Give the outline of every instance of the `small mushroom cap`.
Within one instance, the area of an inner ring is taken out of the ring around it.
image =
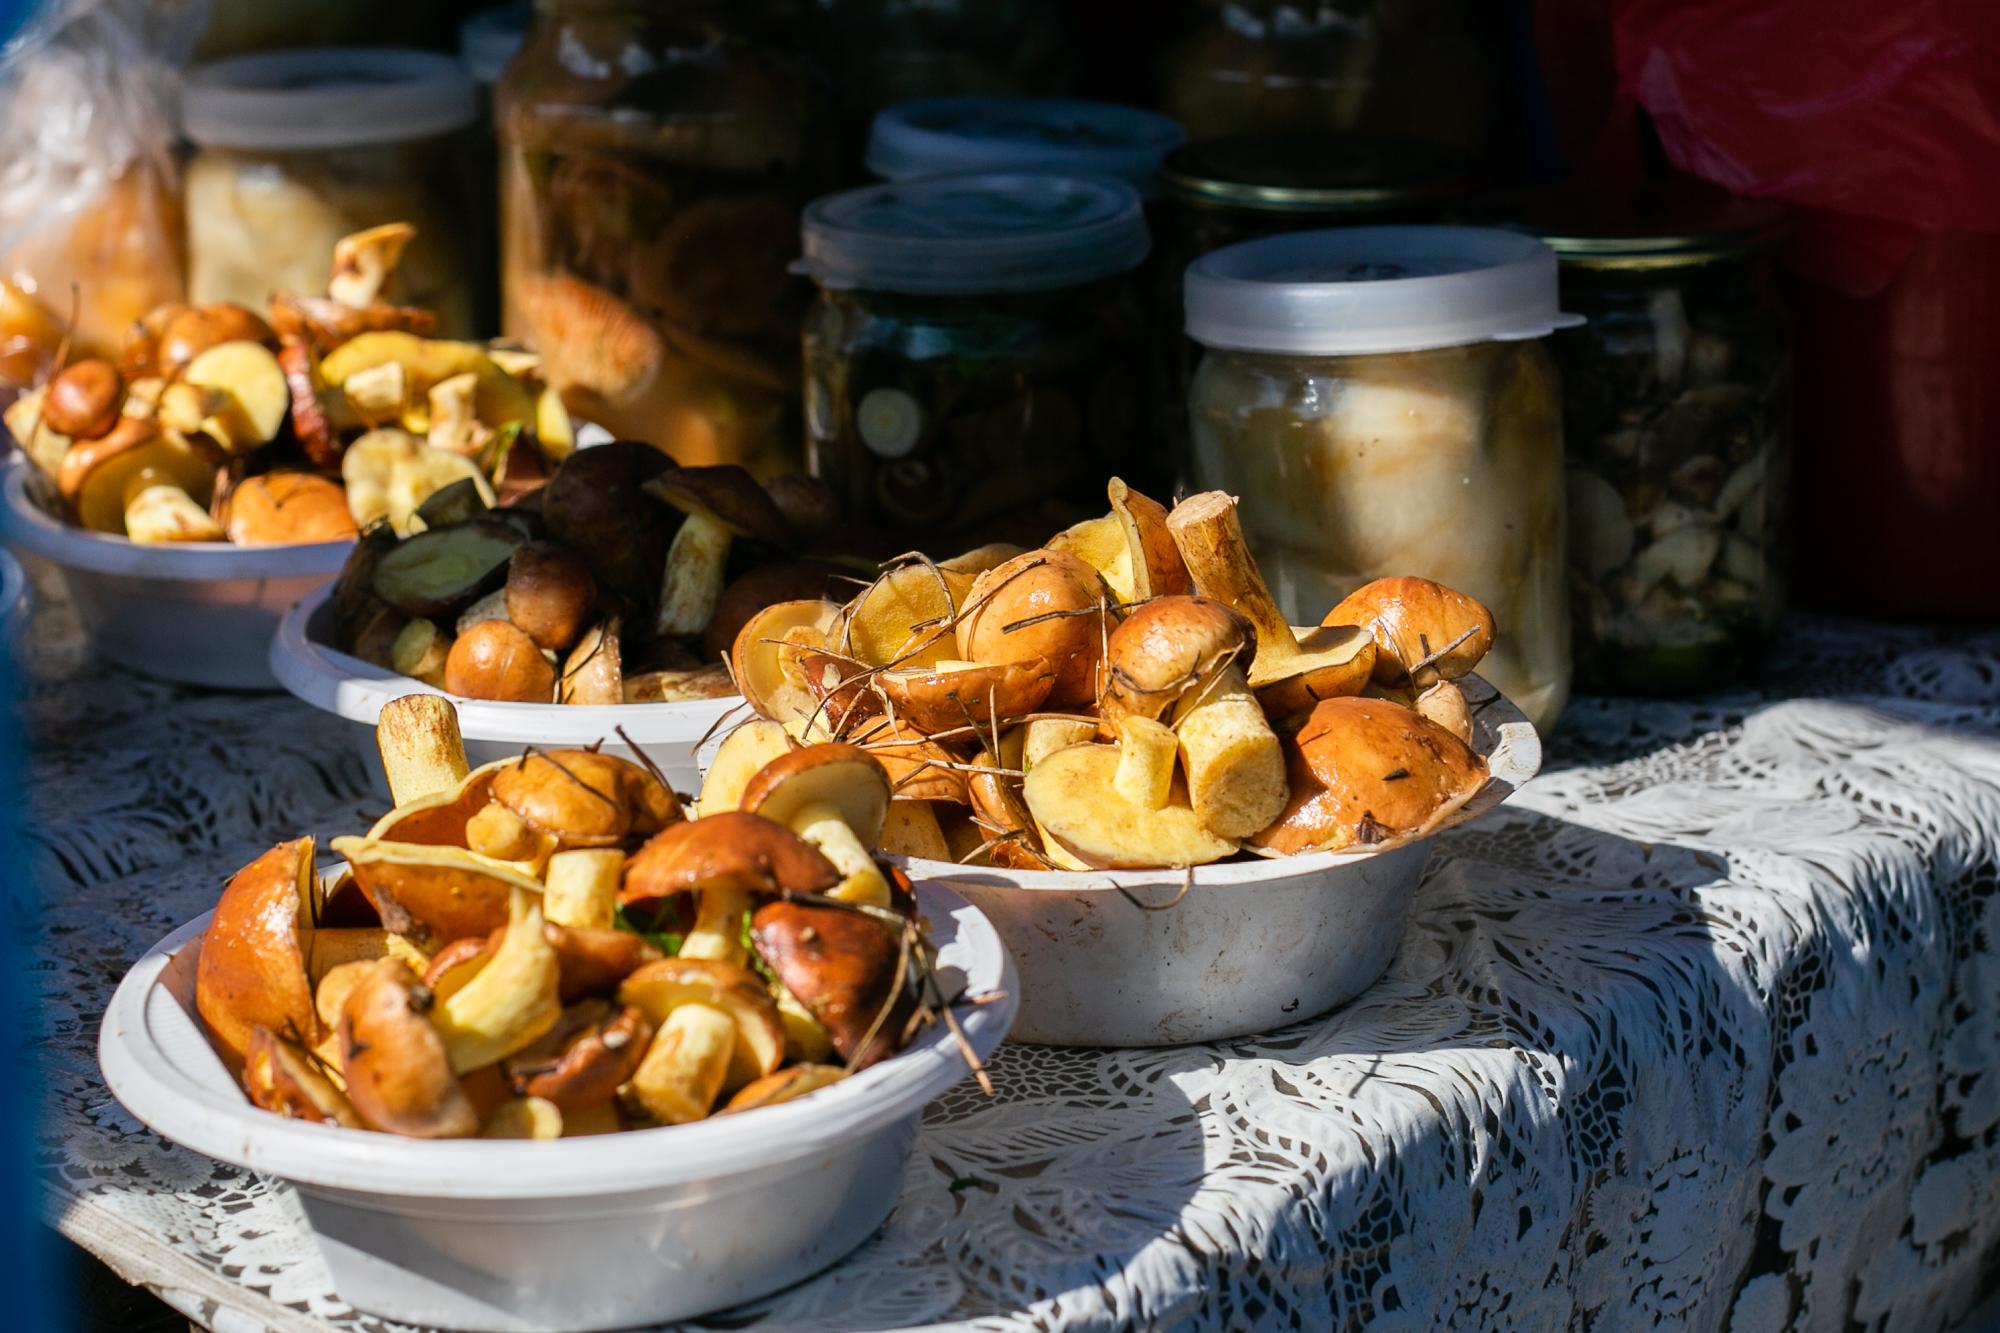
[[[979,664],[947,670],[933,668],[880,672],[873,680],[887,697],[896,714],[924,733],[963,732],[969,727],[988,727],[996,721],[1004,723],[1036,710],[1049,698],[1057,679],[1047,660],[1037,657],[1022,661],[988,665]]]
[[[1165,596],[1139,606],[1111,633],[1108,649],[1108,680],[1102,708],[1108,720],[1127,715],[1157,720],[1184,695],[1205,686],[1219,670],[1232,662],[1246,669],[1254,649],[1254,631],[1248,620],[1226,604],[1199,596]]]
[[[785,1033],[775,1002],[761,979],[745,968],[717,960],[667,958],[644,966],[631,974],[619,988],[618,1003],[638,1009],[655,1028],[663,1026],[674,1009],[690,1002],[726,1011],[735,1023],[737,1039],[732,1052],[727,1086],[743,1086],[775,1070],[785,1057]]]
[[[111,363],[100,358],[85,358],[71,363],[49,381],[43,403],[43,419],[49,428],[75,439],[92,439],[107,433],[118,423],[124,388],[119,371]]]
[[[1411,576],[1379,578],[1352,592],[1328,613],[1322,624],[1359,626],[1371,635],[1377,650],[1373,670],[1374,679],[1383,685],[1408,682],[1411,668],[1433,654],[1442,654],[1428,670],[1450,681],[1471,671],[1494,644],[1495,624],[1491,611],[1475,598],[1430,580]]]
[[[342,836],[331,841],[331,849],[347,858],[355,884],[376,910],[385,928],[428,946],[440,946],[467,936],[483,936],[507,924],[510,893],[519,888],[540,895],[540,883],[460,847],[421,845]]]
[[[776,545],[789,545],[793,536],[782,512],[750,473],[733,463],[674,469],[645,483],[647,493],[687,514],[705,514],[737,536]]]
[[[163,367],[179,367],[211,347],[234,341],[249,341],[268,344],[274,341],[273,331],[264,319],[246,307],[232,302],[216,302],[183,309],[166,322],[159,337],[158,360]]]
[[[582,555],[566,547],[545,541],[531,541],[516,549],[510,558],[504,590],[507,616],[541,648],[559,652],[570,647],[591,623],[598,599],[595,581]]]
[[[568,1008],[556,1028],[536,1043],[503,1063],[515,1095],[545,1098],[567,1113],[607,1106],[614,1101],[618,1087],[635,1073],[655,1032],[654,1025],[638,1007],[614,1007],[596,999]]]
[[[588,750],[532,751],[502,768],[493,779],[492,797],[534,828],[557,839],[564,847],[615,846],[633,837],[646,837],[683,817],[677,798],[655,776],[628,760]]]
[[[1021,662],[1045,657],[1057,677],[1048,701],[1057,708],[1095,703],[1103,645],[1112,625],[1110,607],[1116,599],[1097,571],[1075,556],[1060,551],[1043,550],[1024,553],[977,577],[955,630],[960,658],[981,663]]]
[[[782,826],[759,815],[730,811],[669,825],[629,859],[619,901],[625,905],[645,903],[696,890],[721,889],[772,895],[781,891],[822,892],[840,883],[841,874],[821,852]]]
[[[376,964],[343,1004],[339,1025],[339,1053],[349,1099],[365,1121],[375,1129],[420,1138],[468,1137],[478,1132],[480,1118],[453,1071],[444,1039],[430,1019],[431,996],[401,959],[385,958]]]
[[[1286,748],[1290,799],[1277,821],[1251,840],[1254,845],[1283,854],[1330,850],[1417,833],[1476,793],[1486,780],[1486,763],[1449,731],[1399,704],[1379,699],[1344,697],[1321,702]]]
[[[882,763],[867,751],[848,743],[826,743],[791,750],[769,761],[746,785],[739,808],[791,827],[801,811],[814,804],[831,805],[866,848],[878,845],[891,793],[891,781]]]
[[[231,1068],[241,1068],[255,1028],[260,1026],[316,1043],[322,1035],[300,941],[314,891],[313,838],[280,843],[235,873],[225,887],[202,939],[196,979],[196,1007]]]
[[[784,986],[826,1031],[833,1047],[852,1071],[865,1068],[895,1052],[914,1006],[906,976],[898,978],[901,942],[887,925],[860,913],[833,907],[778,901],[763,904],[752,915],[752,937],[758,952]],[[872,1026],[875,1037],[861,1048]]]
[[[342,486],[326,477],[301,472],[274,472],[246,478],[229,491],[225,528],[229,541],[241,545],[269,545],[302,544],[350,540],[359,535]]]
[[[526,633],[506,620],[488,620],[473,626],[455,638],[445,663],[445,688],[448,693],[466,698],[510,702],[549,703],[553,698],[557,671]]]
[[[1274,658],[1270,653],[1258,653],[1248,673],[1248,681],[1269,714],[1280,719],[1308,712],[1319,700],[1357,694],[1367,686],[1378,659],[1374,641],[1366,632],[1350,626],[1336,625],[1294,631],[1298,647],[1296,656]]]
[[[794,1064],[755,1081],[739,1090],[723,1108],[723,1113],[735,1113],[798,1099],[838,1082],[846,1077],[847,1071],[837,1066],[814,1064]]]
[[[840,615],[840,607],[830,600],[812,599],[774,603],[749,618],[736,636],[729,657],[736,684],[758,715],[780,722],[808,716],[815,710],[817,700],[805,682],[799,649],[789,646],[794,643],[823,642]]]
[[[624,598],[632,608],[651,608],[672,533],[671,517],[641,491],[642,484],[675,467],[671,458],[642,441],[616,441],[575,452],[562,462],[543,490],[542,512],[550,538],[583,554],[600,584]]]

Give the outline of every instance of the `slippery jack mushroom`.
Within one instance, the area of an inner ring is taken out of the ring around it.
[[[977,576],[955,629],[960,660],[990,665],[1044,661],[1054,679],[1045,701],[1054,708],[1089,706],[1097,700],[1103,648],[1114,622],[1112,592],[1097,571],[1077,557],[1060,551],[1044,550],[1023,553]]]
[[[1470,712],[1458,680],[1473,670],[1490,649],[1496,633],[1492,612],[1476,599],[1428,579],[1404,576],[1377,579],[1352,592],[1328,613],[1324,623],[1358,625],[1370,634],[1377,647],[1373,675],[1378,686],[1410,691],[1417,711],[1469,743],[1472,735]]]
[[[1321,699],[1356,694],[1368,683],[1375,664],[1375,643],[1365,631],[1347,626],[1326,626],[1299,634],[1278,609],[1245,543],[1234,497],[1212,490],[1181,501],[1170,513],[1166,522],[1199,594],[1227,604],[1245,616],[1256,631],[1257,650],[1247,673],[1249,685],[1272,716],[1284,717],[1308,711]]]
[[[312,839],[308,837],[276,845],[230,877],[204,933],[196,971],[196,1008],[229,1065],[240,1070],[257,1027],[294,1035],[310,1046],[320,1039],[320,1027],[302,945],[302,933],[309,929],[316,887]]]
[[[56,479],[59,493],[72,506],[79,524],[89,530],[127,536],[139,542],[221,540],[222,532],[209,515],[207,503],[216,474],[215,458],[194,445],[162,433],[154,421],[123,416],[107,435],[73,445],[63,457]]]
[[[443,1041],[454,1073],[462,1074],[494,1064],[536,1041],[554,1026],[562,1011],[559,997],[560,967],[556,951],[546,936],[538,896],[517,888],[510,897],[508,924],[498,945],[471,976],[438,1002],[430,1015]]]
[[[788,545],[791,535],[782,513],[748,471],[733,465],[670,469],[644,484],[649,495],[687,514],[668,550],[653,629],[659,636],[689,636],[702,634],[715,612],[733,539],[748,538],[772,545]]]
[[[503,861],[526,861],[541,865],[555,850],[619,847],[630,840],[648,837],[684,817],[677,798],[658,778],[633,762],[592,750],[532,751],[499,767],[492,780],[491,801],[466,824],[468,848]]]
[[[757,976],[743,967],[714,960],[675,957],[652,963],[630,975],[619,989],[618,1003],[637,1009],[657,1031],[622,1093],[629,1107],[665,1124],[680,1124],[707,1118],[723,1091],[746,1086],[775,1071],[785,1058],[785,1032],[772,998]]]
[[[826,1033],[834,1053],[841,1057],[850,1073],[865,1068],[894,1053],[915,1006],[900,939],[885,923],[850,910],[778,900],[761,905],[753,915],[750,931],[758,952],[782,986]]]
[[[370,1128],[417,1138],[471,1137],[480,1131],[479,1115],[458,1079],[444,1038],[432,1022],[433,996],[404,961],[392,957],[378,961],[343,1003],[338,1028],[340,1062],[349,1100]]]
[[[1177,753],[1183,764],[1192,808],[1205,827],[1220,838],[1245,838],[1268,825],[1284,807],[1287,793],[1282,748],[1259,702],[1250,689],[1241,664],[1252,650],[1252,630],[1247,620],[1224,604],[1201,597],[1167,596],[1137,607],[1109,638],[1108,679],[1100,708],[1104,729],[1119,741],[1120,761],[1112,783],[1120,796],[1145,809],[1159,809],[1166,804]]]
[[[616,1006],[598,998],[571,1005],[547,1035],[504,1061],[506,1077],[517,1096],[545,1099],[567,1116],[613,1106],[619,1088],[636,1074],[656,1031],[642,1010],[630,1005]]]
[[[679,956],[742,963],[746,958],[739,925],[754,895],[772,895],[784,891],[823,893],[841,884],[843,875],[819,849],[772,820],[739,811],[729,811],[671,825],[648,841],[628,862],[619,904],[629,910],[648,910],[689,893],[699,893],[695,921],[682,943]]]
[[[1118,747],[1085,743],[1054,752],[1028,770],[1023,781],[1023,799],[1041,832],[1044,849],[1063,869],[1083,869],[1186,867],[1220,860],[1237,850],[1237,840],[1218,837],[1204,824],[1189,802],[1184,782],[1173,777],[1165,803],[1153,809],[1127,800],[1113,785],[1122,759]]]
[[[765,817],[793,831],[824,854],[843,877],[828,895],[841,900],[881,907],[889,906],[890,890],[871,850],[880,840],[891,796],[890,779],[882,763],[862,748],[843,742],[803,747],[772,758],[748,783],[741,798],[741,810]]]
[[[245,478],[229,491],[224,509],[224,527],[229,540],[238,545],[304,544],[350,540],[359,535],[341,486],[325,477],[299,472],[273,472]]]

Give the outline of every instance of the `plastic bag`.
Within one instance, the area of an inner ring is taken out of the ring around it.
[[[114,354],[134,319],[184,292],[183,240],[175,160],[175,99],[180,71],[206,23],[206,0],[54,0],[0,52],[0,139],[10,146],[0,166],[0,378],[24,385],[45,371],[74,309],[73,353]]]

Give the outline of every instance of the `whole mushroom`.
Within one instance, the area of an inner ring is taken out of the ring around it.
[[[667,552],[653,631],[660,636],[689,636],[702,634],[715,614],[731,546],[736,538],[749,538],[771,545],[788,545],[791,539],[789,525],[770,497],[748,472],[734,464],[675,469],[657,476],[645,485],[646,492],[687,515]]]

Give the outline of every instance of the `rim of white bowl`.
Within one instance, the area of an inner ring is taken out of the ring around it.
[[[165,1137],[220,1161],[308,1185],[395,1197],[467,1199],[546,1199],[630,1195],[669,1186],[726,1178],[834,1148],[911,1116],[971,1073],[945,1024],[932,1024],[902,1053],[797,1101],[688,1124],[548,1142],[478,1140],[429,1141],[292,1120],[254,1107],[226,1073],[195,1018],[161,985],[161,975],[181,948],[199,937],[212,912],[171,932],[134,965],[119,984],[100,1027],[98,1054],[106,1085],[131,1114]],[[997,1048],[1015,1017],[1018,989],[1010,957],[984,914],[942,885],[918,885],[919,909],[934,923],[953,922],[945,962],[965,973],[966,994],[997,997],[958,1011],[965,1038],[983,1061]],[[206,1066],[199,1074],[174,1057],[178,1052]],[[610,1199],[591,1212],[614,1211]]]
[[[65,567],[103,574],[149,579],[212,582],[338,575],[355,543],[351,540],[295,545],[239,545],[227,542],[140,544],[126,537],[86,531],[45,512],[27,492],[29,462],[18,456],[5,467],[4,504],[0,504],[0,540]]]
[[[467,699],[334,649],[321,638],[330,626],[333,585],[310,592],[283,616],[269,650],[268,663],[279,684],[302,701],[355,722],[373,725],[387,701],[413,693],[439,694],[455,700],[462,734],[475,739],[553,745],[585,744],[614,738],[621,727],[638,741],[685,739],[689,727],[698,735],[745,702],[740,695],[686,702],[601,705],[541,704]]]
[[[1373,847],[1216,863],[1194,867],[1194,887],[1247,886],[1297,878],[1422,844],[1499,806],[1537,775],[1544,759],[1540,736],[1531,721],[1495,687],[1474,672],[1459,680],[1479,714],[1474,738],[1491,737],[1491,743],[1482,749],[1490,767],[1487,781],[1470,799],[1422,835]],[[1167,868],[1132,870],[1020,870],[907,857],[895,858],[914,878],[971,879],[982,885],[1071,894],[1095,892],[1112,893],[1137,887],[1165,886],[1177,890],[1187,882],[1187,870]]]

